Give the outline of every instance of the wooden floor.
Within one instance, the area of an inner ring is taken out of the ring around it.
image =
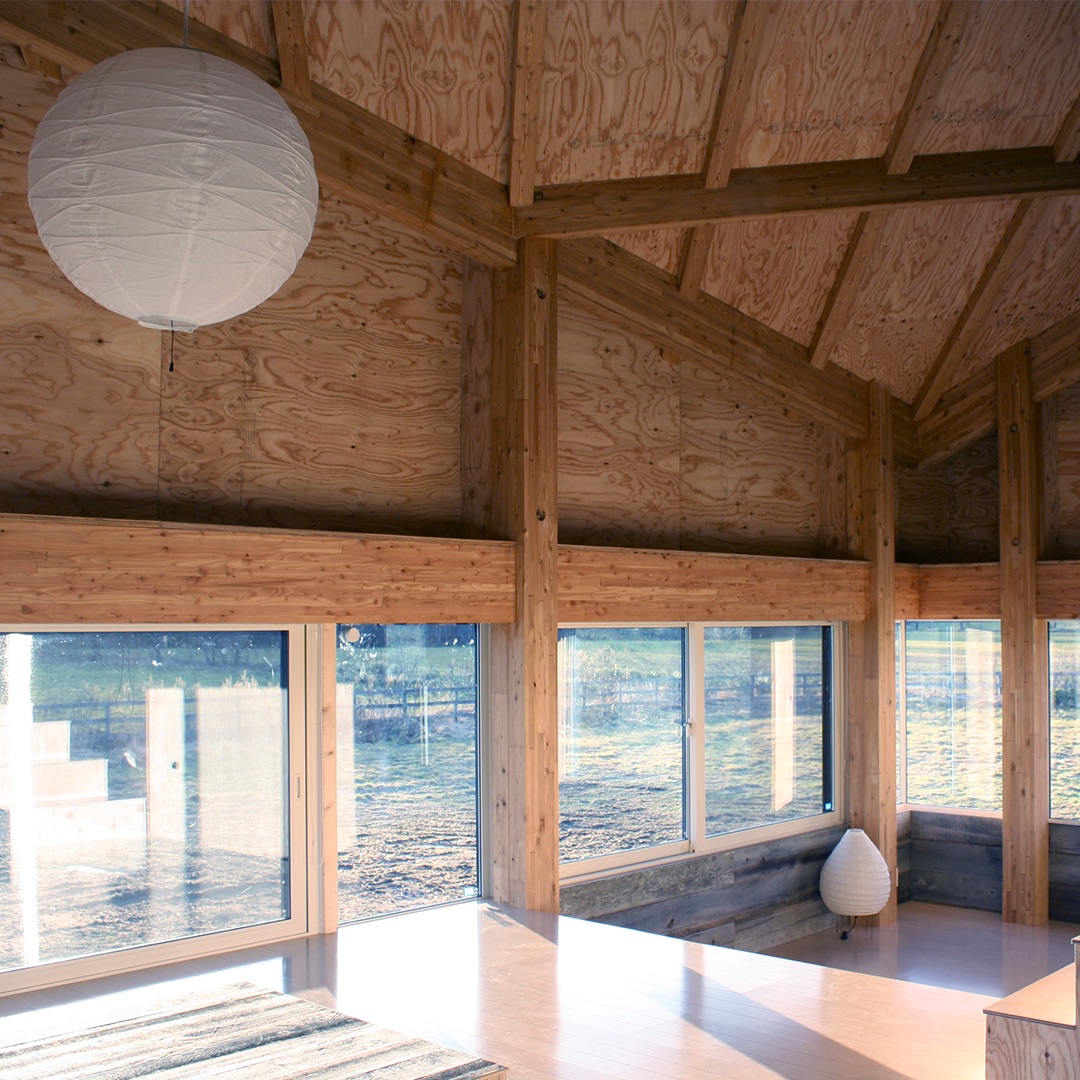
[[[559,919],[479,904],[463,904],[344,928],[336,937],[312,939],[75,986],[0,1000],[0,1043],[85,1024],[94,1016],[123,1013],[126,1001],[243,979],[274,989],[285,990],[375,1022],[412,1032],[510,1066],[512,1080],[637,1080],[781,1077],[791,1080],[892,1080],[915,1078],[961,1080],[983,1076],[983,1007],[1001,994],[975,994],[690,943],[567,918]]]

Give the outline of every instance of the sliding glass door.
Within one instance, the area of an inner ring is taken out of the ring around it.
[[[224,934],[239,934],[235,945],[289,932],[304,909],[303,780],[304,729],[302,705],[291,707],[289,687],[303,685],[304,633],[282,629],[156,629],[0,634],[0,973],[0,980],[51,964]]]

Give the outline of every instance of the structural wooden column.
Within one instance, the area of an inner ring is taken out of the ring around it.
[[[516,622],[492,627],[489,672],[491,702],[490,777],[493,798],[489,824],[492,899],[519,907],[557,913],[559,898],[557,717],[557,621],[556,254],[554,241],[528,239],[520,244],[518,267],[494,273],[493,291],[491,395],[492,467],[489,524],[492,536],[517,542]]]
[[[896,921],[897,852],[896,829],[895,606],[894,583],[895,557],[895,512],[891,398],[885,388],[874,382],[868,388],[868,438],[854,447],[849,462],[851,540],[856,554],[869,563],[869,600],[866,620],[849,624],[849,719],[847,743],[848,808],[851,827],[862,828],[882,853],[890,869],[894,887],[890,901],[879,917],[881,925]]]
[[[1036,925],[1048,920],[1049,862],[1049,721],[1039,675],[1045,668],[1037,652],[1036,577],[1039,514],[1037,492],[1038,462],[1038,430],[1036,406],[1032,398],[1029,356],[1021,344],[999,355],[996,366],[999,463],[1002,689],[1003,825],[1003,918],[1008,922]]]

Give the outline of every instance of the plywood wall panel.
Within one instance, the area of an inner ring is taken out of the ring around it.
[[[995,313],[973,340],[966,362],[958,365],[954,373],[954,384],[961,384],[987,361],[1011,345],[1034,336],[1073,313],[1080,307],[1080,261],[1076,257],[1080,239],[1080,196],[1053,199],[1045,226],[1034,234],[1024,246],[997,303]]]
[[[565,302],[560,304],[559,339],[559,509],[560,539],[565,542],[678,547],[680,442],[679,368],[653,345]]]
[[[686,230],[643,230],[634,232],[610,234],[607,239],[628,251],[674,276],[678,274],[681,263],[683,247],[687,234]]]
[[[1080,49],[1080,27],[1074,3],[1041,0],[1037,3],[1004,3],[988,0],[977,5],[975,15],[969,20],[954,59],[945,73],[924,139],[916,148],[916,154],[926,154],[1051,145],[1072,103],[1080,93],[1080,68],[1075,61]]]
[[[763,56],[750,90],[750,105],[734,162],[735,168],[872,157],[883,155],[934,16],[935,4],[912,2],[840,2],[825,0],[816,3],[786,2],[778,5],[776,38]]]
[[[313,80],[503,183],[508,179],[511,6],[508,0],[472,0],[468,3],[374,2],[361,3],[321,3],[308,6],[306,29]]]
[[[204,24],[266,56],[277,59],[277,52],[269,0],[190,0],[190,18]],[[183,12],[185,0],[163,0],[170,6]]]
[[[810,343],[858,217],[854,212],[718,225],[706,266],[702,289],[806,346]]]
[[[839,335],[831,358],[864,379],[879,381],[907,403],[913,401],[1009,221],[1015,207],[1011,201],[948,206],[919,207],[889,212],[877,243],[870,273],[861,285],[845,329]]]
[[[1052,399],[1057,412],[1056,463],[1056,490],[1051,494],[1057,498],[1056,545],[1049,555],[1059,559],[1080,558],[1080,387],[1074,386],[1060,392]]]
[[[941,462],[916,468],[900,466],[897,471],[897,554],[904,562],[933,563],[979,562],[998,558],[997,438],[993,434],[968,446],[957,454]]]
[[[549,10],[539,114],[545,118],[538,145],[537,182],[543,184],[609,179],[630,176],[696,172],[702,168],[706,142],[720,81],[736,4],[706,0],[672,0],[662,3],[634,0],[618,3],[584,0],[554,0]]]
[[[682,444],[681,495],[681,541],[685,549],[772,554],[817,555],[820,543],[823,428],[811,422],[786,417],[779,408],[747,398],[720,373],[688,361],[680,364]]]

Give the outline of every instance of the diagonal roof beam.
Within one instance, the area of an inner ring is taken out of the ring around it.
[[[547,28],[548,0],[515,0],[513,19],[513,59],[511,101],[511,129],[509,171],[509,196],[511,206],[526,206],[532,203],[534,195],[538,147],[542,60]]]
[[[1054,161],[1049,147],[916,157],[910,172],[890,176],[879,158],[734,170],[726,189],[706,190],[700,176],[657,177],[561,185],[541,188],[542,200],[514,211],[514,228],[519,235],[567,238],[652,228],[691,227],[700,224],[848,210],[882,210],[908,206],[1075,194],[1080,192],[1080,164]]]
[[[916,69],[884,156],[886,169],[890,175],[901,174],[908,171],[930,123],[932,110],[945,74],[955,57],[956,51],[969,20],[974,14],[975,4],[961,0],[942,0]]]
[[[709,253],[715,238],[716,225],[701,225],[688,232],[683,250],[678,275],[678,291],[680,295],[691,298],[695,297],[701,288],[707,266]]]
[[[729,180],[748,104],[753,78],[766,45],[774,29],[776,4],[770,0],[742,0],[734,18],[728,50],[707,146],[703,175],[705,188],[724,188]]]
[[[320,183],[349,193],[378,211],[448,247],[496,268],[514,266],[517,258],[517,242],[511,231],[511,215],[504,186],[316,83],[310,103],[285,92],[310,140]],[[101,0],[94,2],[39,3],[28,0],[5,0],[0,6],[0,39],[31,48],[45,58],[79,71],[127,49],[178,44],[182,38],[182,13],[170,7]],[[273,85],[281,85],[281,73],[277,63],[194,20],[189,26],[189,44],[240,64]]]
[[[282,88],[309,102],[312,95],[305,25],[300,0],[272,0],[271,7],[273,28],[275,36],[281,77]]]
[[[846,327],[860,287],[865,280],[875,254],[878,240],[886,215],[880,212],[863,212],[859,216],[833,285],[824,305],[823,312],[809,346],[811,365],[820,369],[826,366],[840,334]]]
[[[1054,156],[1056,161],[1074,161],[1080,153],[1080,96],[1074,102],[1061,127],[1054,144]]]
[[[1050,205],[1047,201],[1020,200],[1020,202],[934,362],[918,391],[914,404],[916,422],[925,419],[939,403],[942,393],[950,384],[956,369],[964,359],[975,337],[984,329],[998,302],[1002,286],[1010,279],[1027,240],[1043,226]]]

